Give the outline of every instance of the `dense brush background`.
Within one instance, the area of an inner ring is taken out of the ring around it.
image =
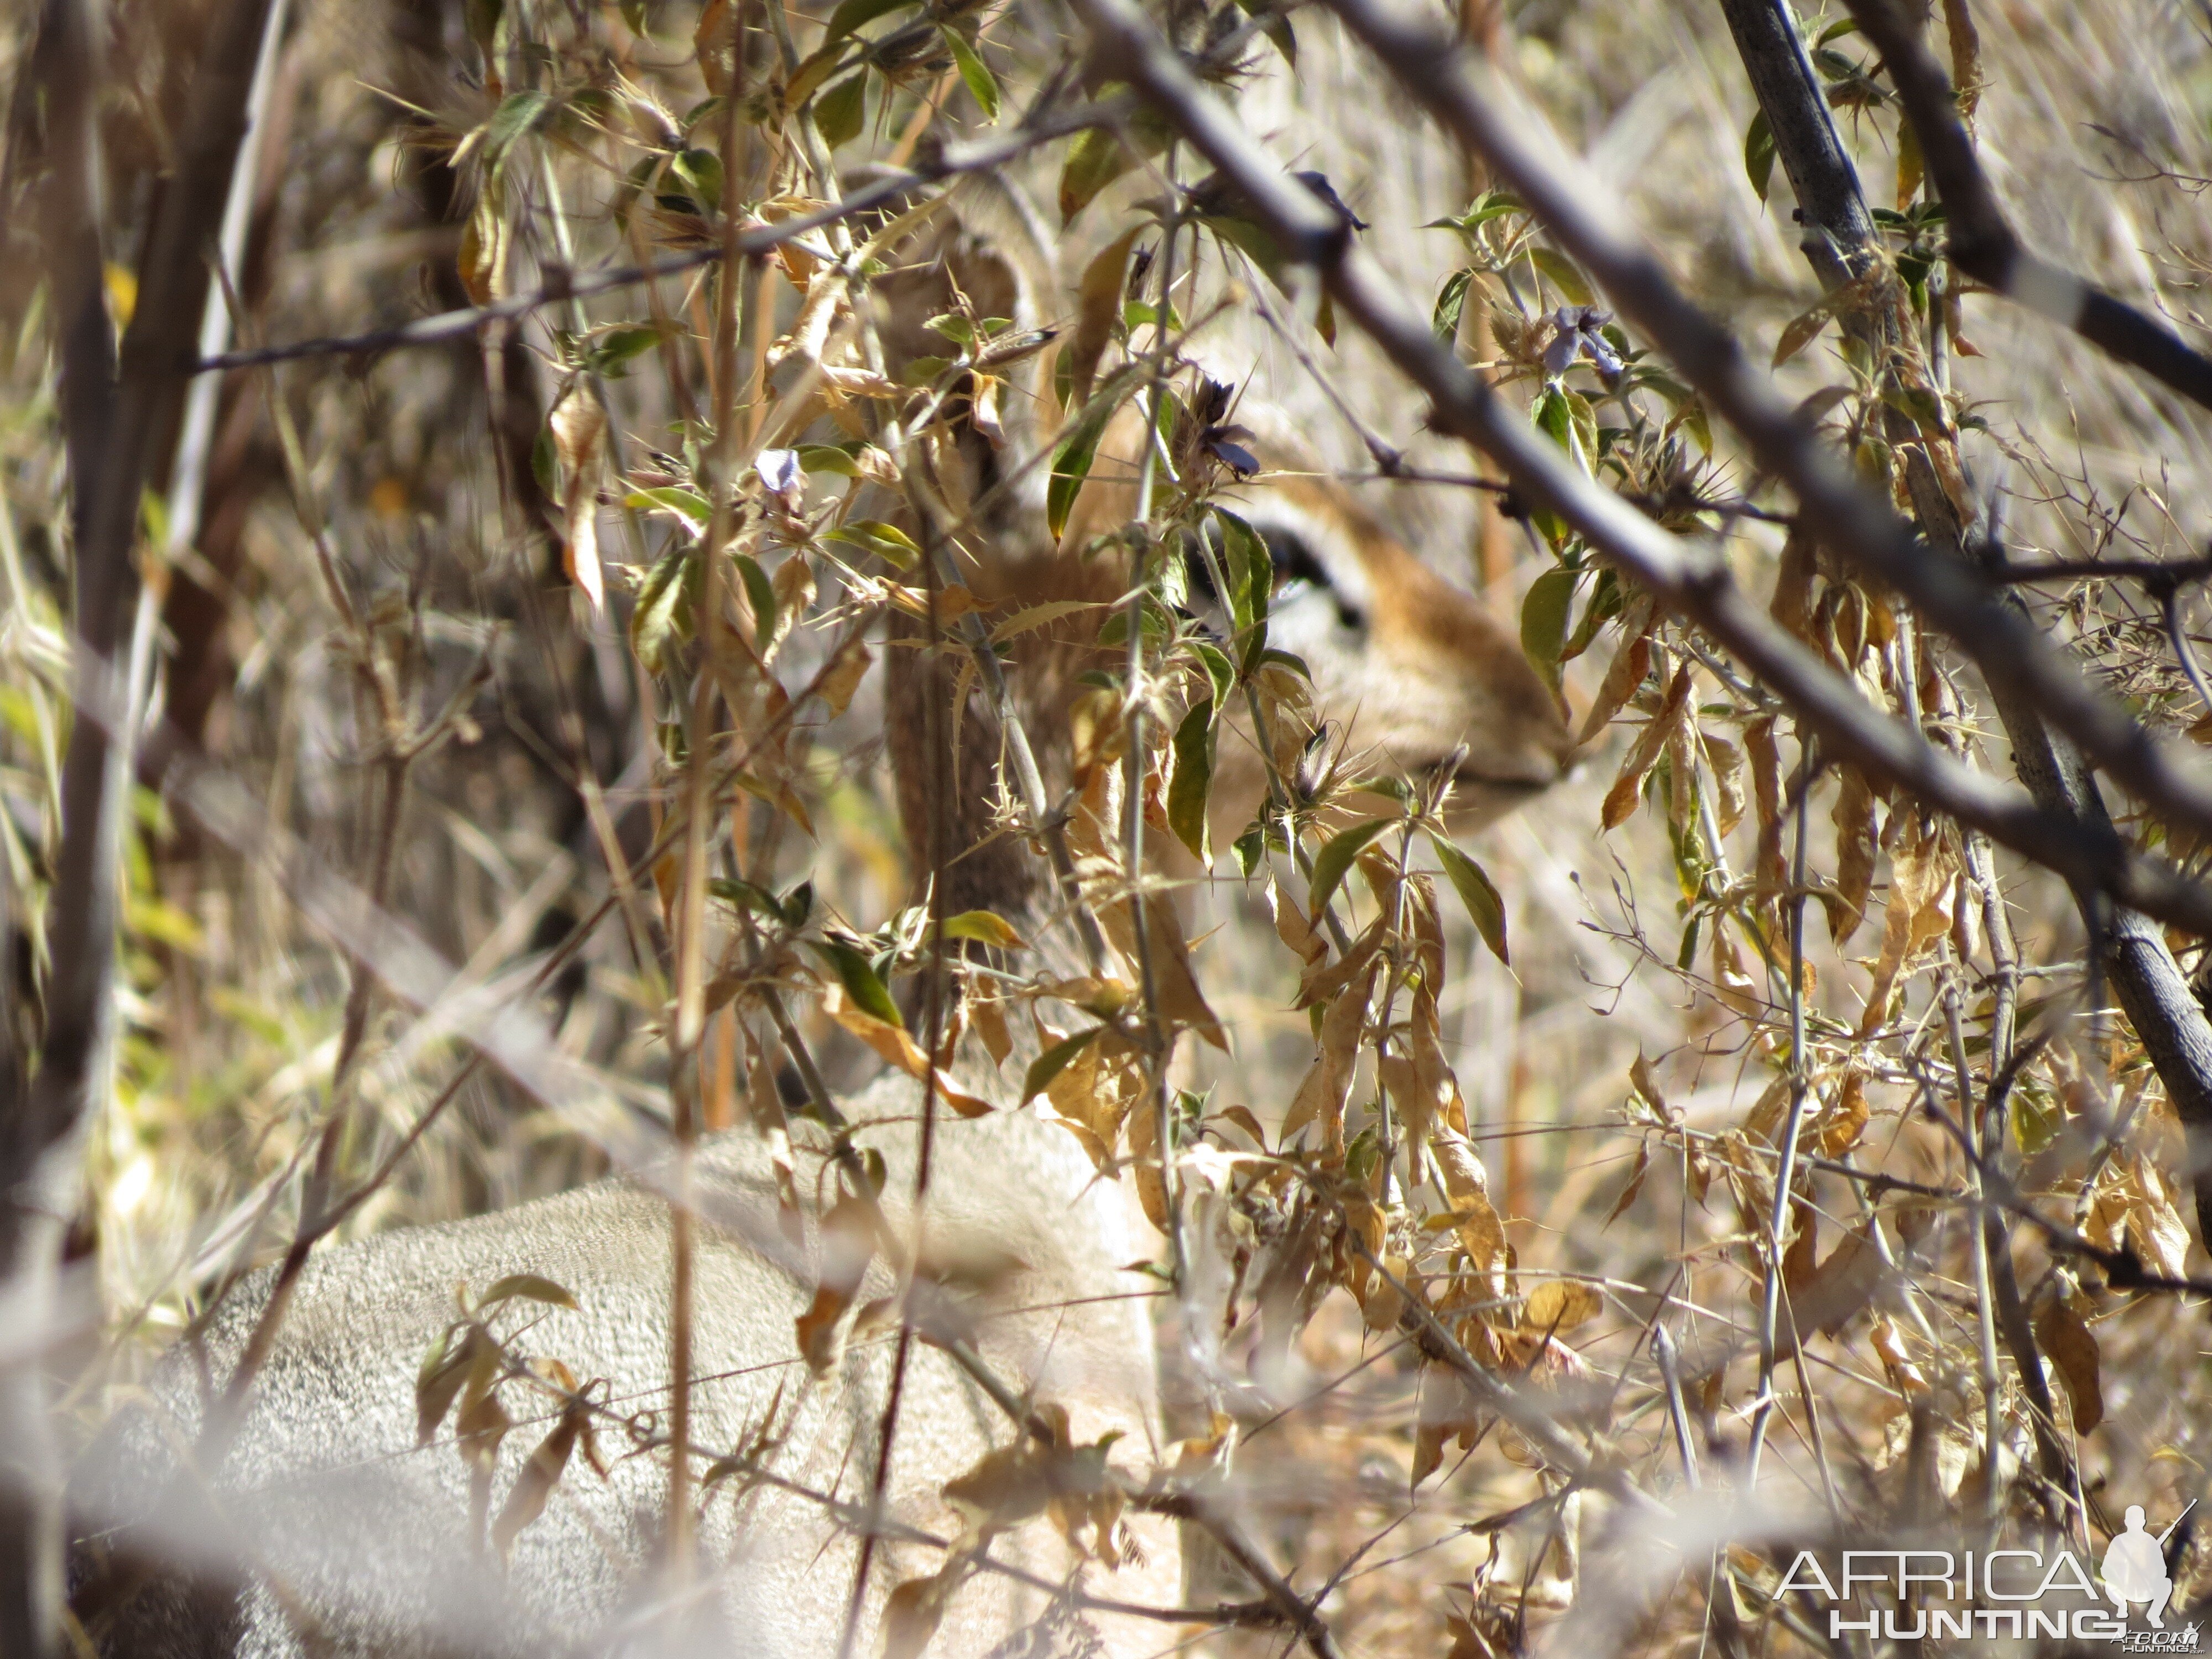
[[[550,381],[529,331],[501,366],[513,431],[493,426],[477,345],[288,365],[277,374],[349,585],[410,619],[429,706],[489,663],[471,731],[416,769],[392,902],[490,997],[513,990],[610,889],[573,777],[587,767],[617,813],[647,816],[658,718],[620,630],[629,583],[599,622],[562,575],[558,543],[503,528],[496,470],[504,443],[523,483]],[[1645,1139],[1627,1104],[1638,1054],[1692,1130],[1738,1126],[1776,1075],[1744,1018],[1711,993],[1706,957],[1677,967],[1683,893],[1661,806],[1601,834],[1598,809],[1639,715],[1632,708],[1559,787],[1468,842],[1504,896],[1514,951],[1509,969],[1455,917],[1443,1026],[1522,1266],[1611,1287],[1573,1344],[1613,1393],[1613,1425],[1662,1484],[1677,1478],[1645,1331],[1654,1291],[1672,1283],[1684,1347],[1713,1352],[1757,1306],[1723,1182],[1701,1204],[1662,1146],[1632,1202],[1613,1212]],[[276,877],[140,795],[130,853],[124,1040],[90,1159],[77,1267],[97,1316],[62,1362],[73,1424],[88,1435],[240,1257],[265,1256],[289,1236],[344,1013],[347,964],[288,902]],[[250,337],[276,342],[364,331],[467,303],[456,264],[466,211],[416,108],[460,131],[483,118],[459,8],[428,0],[301,0],[281,52],[240,295]],[[1984,0],[1981,152],[2026,238],[2196,334],[2212,258],[2212,17],[2160,0]],[[1304,1334],[1311,1384],[1258,1434],[1254,1513],[1303,1588],[1349,1566],[1328,1610],[1350,1651],[1409,1653],[1467,1643],[1470,1584],[1498,1607],[1563,1571],[1536,1534],[1486,1524],[1539,1492],[1538,1476],[1497,1437],[1409,1497],[1419,1371],[1340,1294]],[[290,496],[259,380],[224,382],[197,543],[166,570],[160,709],[246,784],[269,818],[345,871],[368,856],[364,717]],[[1717,8],[1697,0],[1508,0],[1491,22],[1498,60],[1622,202],[1681,284],[1761,356],[1817,294],[1796,242],[1786,181],[1759,201],[1742,163],[1752,99]],[[2017,556],[2187,556],[2203,549],[2212,476],[2203,420],[2024,311],[1970,297],[1955,385],[1984,423],[1966,443],[1979,485],[2006,489]],[[28,1020],[67,709],[67,489],[31,226],[12,226],[0,301],[0,872],[15,951],[11,1017]],[[1322,171],[1370,228],[1365,245],[1424,305],[1460,262],[1457,239],[1424,224],[1463,206],[1480,181],[1324,13],[1303,14],[1297,74],[1262,52],[1238,112],[1289,163]],[[2202,1311],[2176,1297],[2092,1302],[2106,1420],[2077,1442],[2087,1498],[2170,1516],[2205,1488],[2212,1393]],[[497,1209],[602,1172],[592,1127],[483,1073],[346,1229],[351,1234]],[[750,833],[781,835],[779,868],[864,929],[908,902],[909,875],[881,750],[879,668],[808,757],[814,840],[758,808]],[[1277,1122],[1313,1052],[1290,957],[1225,860],[1192,928],[1200,975],[1232,1038],[1234,1062],[1185,1058],[1189,1078]],[[2041,1111],[2067,1113],[2069,1088],[2142,1099],[2134,1135],[2170,1169],[2179,1137],[2125,1030],[2082,1002],[2080,924],[2061,887],[2005,864],[2025,957],[2045,970],[2027,993],[2063,1035],[2035,1083]],[[610,1112],[666,1113],[662,986],[640,967],[616,918],[539,1000],[565,1053],[599,1078]],[[161,162],[196,6],[121,0],[105,116],[118,260]],[[1551,554],[1463,488],[1353,483],[1431,566],[1510,617]],[[1861,1321],[1808,1353],[1830,1477],[1870,1514],[1893,1488],[1903,1397]],[[2055,595],[2051,617],[2153,722],[2178,730],[2200,717],[2138,599],[2118,584]],[[1277,335],[1248,308],[1212,324],[1197,352],[1282,408],[1346,475],[1373,471],[1359,439]],[[1971,1300],[1958,1233],[1923,1249],[1915,1357],[1962,1425],[1947,1490],[1978,1480]],[[451,1072],[468,1010],[422,1018],[382,1007],[362,1085],[380,1147],[404,1130]],[[605,173],[564,156],[531,169],[513,287],[558,256],[544,191],[558,185],[578,268],[629,262]],[[1425,465],[1465,471],[1468,456],[1419,430],[1414,404],[1352,331],[1332,352],[1293,325],[1368,422]],[[1863,1160],[1925,1182],[1956,1179],[1959,1161],[1893,1075],[1873,1085]],[[652,0],[632,67],[678,112],[700,98],[688,3]],[[1856,1027],[1882,928],[1881,872],[1868,924],[1839,951],[1811,924],[1815,1009]],[[993,35],[1014,106],[1076,26],[1052,3],[1024,0]],[[1156,182],[1132,175],[1067,228],[1046,315],[1071,312],[1074,275]],[[1817,1501],[1822,1480],[1790,1372],[1767,1495],[1783,1508]],[[1694,1569],[1636,1639],[1697,1649],[1704,1586]],[[1842,112],[1874,199],[1891,191],[1893,119]],[[668,392],[650,355],[616,386],[633,434],[668,419]],[[800,1020],[842,1085],[866,1077],[874,1060],[811,1009]],[[1741,1359],[1706,1419],[1717,1449],[1741,1442],[1748,1387]],[[1741,577],[1765,593],[1781,532],[1751,525],[1731,544]],[[1781,371],[1800,395],[1837,379],[1831,333]],[[890,149],[911,106],[907,98],[839,155],[848,169]],[[1612,649],[1603,638],[1565,677],[1577,723]],[[1823,1183],[1823,1251],[1860,1213],[1850,1188]],[[0,33],[0,82],[21,79],[26,8]],[[1057,150],[1014,174],[1050,213]],[[1826,785],[1813,812],[1813,867],[1834,868]],[[1931,1019],[1932,975],[1908,987],[1898,1028]],[[611,513],[601,531],[612,564],[640,558]],[[1709,481],[1722,494],[1750,483],[1723,447]],[[2202,1548],[2185,1558],[2177,1606],[2202,1592]],[[2023,1243],[2022,1282],[2041,1286],[2050,1263]],[[621,294],[592,302],[599,322],[639,309]],[[1746,869],[1757,824],[1747,817],[1728,846]]]

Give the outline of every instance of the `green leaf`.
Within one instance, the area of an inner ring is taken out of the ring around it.
[[[722,167],[719,157],[713,151],[695,148],[684,149],[671,164],[671,170],[685,186],[691,198],[706,213],[716,210],[721,199],[723,183]]]
[[[1451,229],[1472,244],[1474,232],[1490,221],[1527,211],[1518,198],[1505,191],[1488,190],[1477,195],[1464,213],[1455,217],[1448,216],[1427,222],[1420,228]]]
[[[579,1305],[574,1295],[556,1282],[539,1275],[519,1272],[499,1278],[487,1290],[477,1305],[480,1311],[519,1297],[549,1305],[575,1310]]]
[[[1559,655],[1561,662],[1581,655],[1595,640],[1604,623],[1620,613],[1626,599],[1611,568],[1601,570],[1589,602]]]
[[[1263,541],[1243,519],[1217,507],[1213,515],[1222,532],[1222,550],[1225,574],[1231,591],[1227,599],[1237,639],[1242,642],[1238,659],[1241,675],[1246,678],[1257,671],[1267,655],[1267,622],[1274,580],[1273,563]]]
[[[736,878],[714,878],[709,880],[708,890],[711,896],[737,908],[750,909],[763,919],[779,927],[784,926],[786,920],[781,905],[774,895],[750,882]]]
[[[531,459],[532,475],[549,500],[558,501],[556,448],[549,426],[541,424],[533,443]],[[149,495],[149,503],[156,499]]]
[[[824,37],[825,43],[836,41],[868,23],[912,3],[914,0],[842,0],[830,18]]]
[[[657,508],[674,514],[696,530],[704,531],[711,520],[711,507],[705,496],[691,489],[672,487],[655,487],[630,492],[625,498],[625,505],[635,509]]]
[[[852,477],[860,477],[859,465],[854,456],[844,448],[832,445],[800,445],[797,451],[801,469],[811,475],[818,473]]]
[[[1232,851],[1243,876],[1248,880],[1266,858],[1266,839],[1264,830],[1255,823],[1232,842]]]
[[[838,530],[829,532],[826,538],[876,553],[896,568],[904,570],[920,560],[921,550],[905,532],[884,521],[872,520],[852,520]]]
[[[1776,143],[1765,112],[1761,111],[1754,114],[1747,131],[1744,147],[1744,162],[1747,173],[1754,192],[1762,203],[1765,200],[1777,155]]]
[[[1104,1028],[1095,1026],[1064,1039],[1044,1050],[1028,1067],[1024,1082],[1023,1104],[1043,1092],[1051,1081],[1100,1036]]]
[[[834,149],[857,137],[865,127],[866,71],[863,70],[831,86],[814,101],[814,120],[825,144]]]
[[[503,0],[465,0],[464,11],[465,27],[470,39],[489,59],[495,50],[496,31],[504,13]]]
[[[973,45],[957,32],[949,27],[940,26],[940,33],[951,53],[959,75],[988,123],[995,124],[1000,117],[1001,100],[998,82]]]
[[[1228,696],[1236,684],[1236,670],[1227,655],[1217,647],[1204,640],[1190,641],[1190,647],[1206,675],[1211,684],[1213,701],[1218,706],[1225,706]]]
[[[750,555],[739,553],[732,556],[740,577],[754,621],[753,631],[755,648],[764,650],[768,641],[775,637],[780,606],[770,579]]]
[[[1201,865],[1211,865],[1207,815],[1213,761],[1215,702],[1210,698],[1193,703],[1178,726],[1173,739],[1175,763],[1165,805],[1169,826]]]
[[[1439,340],[1449,344],[1456,339],[1462,323],[1466,300],[1475,272],[1471,269],[1462,269],[1446,279],[1432,312],[1432,330]]]
[[[1295,72],[1297,64],[1297,44],[1290,18],[1279,10],[1273,9],[1273,0],[1237,0],[1238,7],[1248,15],[1260,20],[1260,28],[1281,53],[1288,68]]]
[[[811,914],[814,898],[814,885],[810,879],[796,884],[784,895],[780,905],[781,918],[787,927],[795,931],[805,926]]]
[[[1565,390],[1555,382],[1547,383],[1532,411],[1534,423],[1587,471],[1587,459],[1582,450],[1573,414]]]
[[[1428,837],[1464,907],[1487,945],[1502,963],[1510,964],[1505,915],[1502,898],[1482,867],[1457,847],[1449,838],[1431,830]]]
[[[1022,950],[1028,947],[1014,927],[998,914],[987,909],[974,909],[945,918],[942,926],[945,937],[974,941],[1002,950]]]
[[[787,107],[797,107],[810,100],[825,82],[844,64],[844,47],[840,40],[832,40],[824,44],[796,67],[784,89],[783,99]]]
[[[641,587],[629,626],[629,639],[637,659],[650,672],[659,672],[667,641],[678,629],[692,550],[679,546],[664,556],[647,574]]]
[[[1563,393],[1576,436],[1578,451],[1588,470],[1603,453],[1594,411],[1587,398],[1581,392],[1571,388],[1565,388]]]
[[[1309,915],[1318,920],[1360,853],[1383,831],[1401,820],[1391,817],[1376,817],[1341,831],[1327,842],[1315,858],[1310,894]]]
[[[1135,382],[1136,365],[1120,370],[1091,402],[1053,452],[1047,501],[1048,532],[1056,541],[1064,532],[1071,512],[1096,458],[1097,447],[1108,423]]]
[[[1520,618],[1520,635],[1524,653],[1556,685],[1577,576],[1575,571],[1555,568],[1539,575],[1532,585],[1523,604]]]
[[[1076,217],[1092,199],[1135,163],[1128,149],[1113,130],[1099,126],[1078,132],[1072,142],[1059,183],[1058,201],[1064,225]],[[1166,147],[1167,130],[1158,118],[1141,114],[1127,124],[1129,135],[1147,156],[1158,154]],[[1093,95],[1103,101],[1128,90],[1122,83],[1110,82],[1100,86]]]
[[[517,92],[506,97],[485,125],[483,143],[485,159],[495,178],[502,174],[507,159],[514,146],[540,123],[554,103],[551,95],[541,90]]]
[[[1257,536],[1243,519],[1218,506],[1212,514],[1221,534],[1217,547],[1229,592],[1220,597],[1229,613],[1233,634],[1241,636],[1254,623],[1252,591],[1255,563],[1269,566],[1268,584],[1272,586],[1272,566]]]
[[[810,942],[811,948],[833,968],[848,998],[860,1010],[889,1024],[903,1028],[903,1021],[894,1000],[866,956],[854,947],[836,939],[817,943]]]
[[[586,364],[592,372],[618,378],[630,361],[656,347],[661,337],[659,330],[647,325],[613,328],[596,338],[586,356]]]
[[[1593,301],[1593,292],[1586,278],[1577,265],[1565,255],[1549,247],[1536,246],[1528,250],[1528,258],[1570,303],[1579,306],[1589,306]]]

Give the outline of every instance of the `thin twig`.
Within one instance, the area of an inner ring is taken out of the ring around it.
[[[1779,1145],[1774,1199],[1768,1221],[1768,1249],[1759,1328],[1759,1367],[1757,1403],[1745,1459],[1743,1483],[1747,1491],[1755,1488],[1760,1456],[1775,1401],[1774,1380],[1778,1322],[1785,1293],[1784,1280],[1784,1234],[1790,1218],[1806,1107],[1811,1092],[1806,1029],[1804,934],[1809,793],[1814,775],[1814,752],[1801,734],[1790,915],[1790,1101]],[[1802,1346],[1792,1340],[1792,1352]]]
[[[585,273],[556,273],[539,288],[486,305],[443,313],[393,328],[301,341],[186,361],[185,372],[193,374],[321,356],[374,355],[397,349],[447,344],[471,337],[493,325],[517,320],[547,305],[655,282],[732,259],[754,259],[811,232],[875,210],[924,185],[973,172],[988,171],[1066,134],[1127,118],[1135,100],[1125,96],[1038,115],[1029,124],[991,140],[950,147],[937,159],[886,173],[848,195],[809,213],[743,230],[727,241],[644,264],[618,266]]]

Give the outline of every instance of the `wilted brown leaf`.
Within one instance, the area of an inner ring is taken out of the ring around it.
[[[2071,1296],[2052,1295],[2041,1303],[2034,1316],[2033,1329],[2039,1346],[2058,1370],[2071,1403],[2074,1430],[2078,1436],[2087,1434],[2101,1424],[2106,1413],[2101,1394],[2100,1348],[2094,1335]]]
[[[1882,945],[1860,1027],[1860,1036],[1871,1036],[1886,1018],[1889,997],[1899,974],[1922,951],[1951,930],[1959,860],[1950,836],[1941,825],[1931,824],[1922,830],[1908,826],[1891,850],[1891,880]]]
[[[1838,868],[1834,901],[1827,907],[1831,934],[1838,947],[1849,940],[1863,921],[1875,863],[1875,797],[1863,772],[1847,764],[1838,767],[1839,793],[1831,815],[1837,836]]]
[[[1631,602],[1620,620],[1620,642],[1595,693],[1577,741],[1586,745],[1602,732],[1641,685],[1649,670],[1651,653],[1650,634],[1656,617],[1656,599],[1648,593],[1638,593]]]
[[[588,1418],[588,1409],[580,1401],[566,1404],[553,1431],[532,1451],[512,1487],[492,1529],[492,1546],[503,1564],[510,1559],[514,1537],[542,1513],[551,1492],[564,1471]]]
[[[550,427],[562,476],[566,568],[572,580],[586,596],[595,614],[605,606],[605,574],[598,548],[597,523],[599,477],[607,427],[606,416],[586,380],[580,377],[572,383],[551,413]]]
[[[1079,284],[1078,324],[1069,347],[1071,410],[1080,409],[1090,398],[1098,363],[1121,316],[1124,276],[1130,252],[1138,237],[1152,227],[1141,221],[1099,252],[1085,267]]]
[[[1820,1121],[1819,1146],[1821,1155],[1832,1159],[1844,1158],[1857,1143],[1869,1118],[1864,1091],[1865,1073],[1854,1066],[1845,1070],[1833,1103]]]
[[[1554,1279],[1540,1283],[1528,1294],[1521,1322],[1522,1330],[1537,1334],[1570,1331],[1599,1316],[1604,1309],[1602,1297],[1595,1287],[1582,1280]]]
[[[1660,708],[1642,729],[1606,796],[1601,810],[1601,823],[1607,831],[1616,828],[1632,814],[1644,781],[1686,716],[1692,684],[1691,665],[1686,662],[1676,671]]]
[[[952,1595],[967,1574],[964,1562],[950,1562],[939,1574],[908,1580],[896,1586],[886,1601],[881,1620],[882,1659],[919,1659],[936,1633]]]

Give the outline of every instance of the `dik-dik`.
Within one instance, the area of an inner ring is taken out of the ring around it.
[[[752,1130],[708,1138],[699,1156],[690,1464],[702,1516],[688,1572],[665,1560],[672,1233],[660,1175],[612,1180],[512,1211],[373,1237],[312,1258],[216,1468],[190,1468],[210,1399],[220,1397],[270,1291],[269,1273],[250,1279],[105,1436],[76,1486],[77,1583],[101,1590],[100,1650],[118,1656],[547,1654],[641,1650],[677,1632],[704,1650],[830,1657],[844,1637],[895,1346],[890,1330],[860,1328],[817,1373],[800,1354],[799,1325],[823,1273],[821,1217],[854,1164],[878,1152],[888,1231],[911,1241],[920,1087],[896,1075],[841,1103],[855,1132],[842,1164],[821,1132],[795,1124],[799,1237],[780,1219],[778,1170]],[[946,1293],[968,1352],[912,1346],[857,1655],[874,1659],[892,1587],[936,1573],[970,1519],[944,1488],[1024,1436],[985,1379],[995,1379],[1075,1447],[1101,1444],[1124,1485],[1139,1489],[1164,1451],[1155,1398],[1149,1278],[1128,1269],[1158,1249],[1073,1136],[1006,1099],[985,1117],[938,1114],[926,1209],[928,1246],[957,1263]],[[1346,490],[1263,440],[1259,458],[1299,472],[1238,492],[1278,570],[1273,637],[1311,666],[1317,711],[1352,745],[1409,770],[1453,763],[1476,812],[1492,815],[1553,781],[1570,748],[1560,712],[1507,631],[1388,536]],[[1096,1515],[1083,1562],[1044,1516],[990,1538],[945,1610],[930,1651],[955,1659],[1020,1651],[1152,1655],[1175,1645],[1179,1627],[1082,1599],[1172,1610],[1182,1599],[1175,1523],[1130,1510],[1124,1546]],[[1040,940],[1054,933],[1052,882],[1041,857],[992,822],[998,745],[978,705],[959,711],[969,739],[948,799],[917,730],[930,698],[945,713],[954,679],[909,648],[892,652],[890,752],[908,844],[949,826],[953,908],[990,907]],[[1099,531],[1129,517],[1139,453],[1126,424],[1109,442],[1064,539],[1047,537],[1034,495],[1010,489],[960,542],[961,576],[986,606],[1115,597],[1128,585],[1127,555],[1085,551]],[[509,1356],[561,1364],[501,1389],[516,1427],[476,1491],[448,1418],[418,1447],[418,1398],[454,1351],[458,1295],[481,1299],[506,1280],[522,1288],[482,1316]],[[1018,641],[1009,674],[1022,718],[1054,784],[1068,775],[1066,703],[1097,618]],[[961,255],[964,295],[988,277],[955,232],[886,282],[883,338],[895,365]],[[533,1448],[579,1399],[608,1471],[575,1454],[536,1518],[498,1535]],[[972,432],[956,448],[974,465],[960,492],[983,500],[1009,463]],[[893,1289],[879,1255],[854,1303]],[[1032,1646],[1000,1646],[1034,1626]]]

